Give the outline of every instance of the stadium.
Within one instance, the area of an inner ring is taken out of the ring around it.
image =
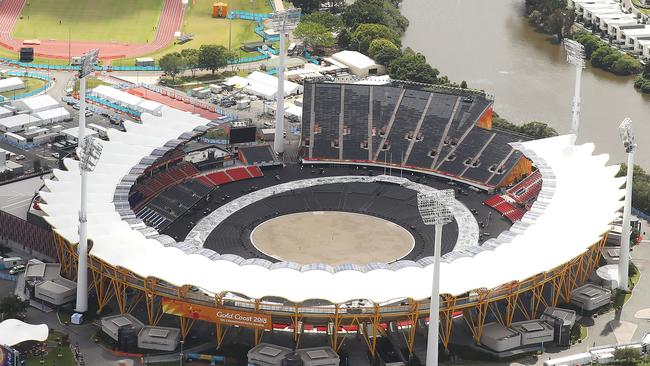
[[[426,326],[432,282],[433,230],[422,222],[416,206],[416,193],[453,188],[457,197],[451,209],[455,220],[444,228],[441,272],[440,341],[446,349],[459,322],[480,343],[484,323],[497,321],[507,326],[517,319],[536,319],[544,308],[568,301],[572,290],[580,286],[598,265],[610,226],[622,205],[622,178],[615,178],[618,166],[607,166],[608,155],[593,156],[594,144],[576,145],[573,134],[537,140],[492,128],[492,97],[472,91],[396,82],[386,85],[313,81],[305,83],[301,140],[297,161],[279,159],[268,145],[243,144],[218,147],[205,139],[206,132],[221,125],[219,119],[212,121],[165,106],[158,115],[142,114],[140,123],[124,122],[125,132],[110,129],[97,165],[88,178],[88,236],[92,246],[89,257],[93,292],[100,310],[114,300],[121,314],[143,304],[149,324],[157,324],[165,314],[178,315],[182,334],[186,336],[196,319],[216,323],[216,341],[219,346],[230,323],[207,316],[208,309],[225,309],[254,315],[253,323],[236,325],[253,328],[256,344],[269,332],[289,331],[297,345],[303,333],[326,334],[333,349],[338,351],[348,335],[360,335],[374,355],[378,337],[393,326],[402,330],[412,353],[417,329]],[[54,231],[63,273],[75,278],[79,194],[79,161],[64,159],[65,169],[57,170],[40,193],[42,216]]]

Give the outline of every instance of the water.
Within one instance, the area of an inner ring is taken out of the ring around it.
[[[551,36],[535,32],[523,16],[524,0],[404,0],[401,12],[411,21],[402,43],[422,53],[431,64],[454,81],[466,80],[470,87],[482,89],[495,96],[495,110],[503,117],[515,123],[521,123],[533,120],[546,122],[561,133],[567,133],[570,127],[575,69],[566,63],[562,48],[551,41]],[[619,77],[599,69],[588,67],[583,72],[581,122],[578,142],[595,142],[597,153],[610,153],[610,163],[619,163],[625,160],[624,151],[616,128],[625,117],[633,118],[638,147],[635,161],[650,171],[650,96],[639,93],[633,87],[633,77]]]

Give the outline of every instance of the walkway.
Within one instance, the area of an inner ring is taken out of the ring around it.
[[[104,42],[89,42],[73,41],[71,45],[64,41],[54,41],[42,40],[40,45],[29,46],[34,48],[36,56],[50,58],[67,59],[70,55],[77,56],[93,48],[100,48],[100,59],[112,59],[133,57],[151,53],[168,45],[174,40],[174,33],[181,30],[184,8],[180,0],[165,0],[157,27],[155,41],[145,44],[135,44]],[[0,0],[0,46],[17,52],[23,46],[22,41],[11,37],[11,33],[25,3],[25,0]]]
[[[650,331],[650,321],[646,318],[643,310],[650,308],[650,239],[646,237],[644,241],[633,249],[631,254],[634,262],[641,272],[641,278],[633,290],[632,296],[624,306],[622,311],[612,311],[594,318],[584,318],[588,326],[588,338],[566,350],[550,349],[530,364],[542,365],[544,360],[566,356],[587,351],[590,347],[637,341]],[[642,232],[650,233],[650,229],[647,222],[642,222]],[[523,362],[512,364],[520,366]]]

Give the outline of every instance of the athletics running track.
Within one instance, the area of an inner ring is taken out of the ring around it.
[[[146,44],[131,44],[107,42],[92,42],[72,41],[70,48],[71,56],[78,56],[91,49],[96,48],[100,49],[100,58],[106,60],[144,55],[151,53],[168,45],[174,40],[174,32],[180,31],[184,9],[181,0],[164,0],[162,12],[157,26],[156,37],[154,41]],[[69,45],[67,41],[53,40],[40,40],[41,45],[23,45],[23,40],[13,39],[11,33],[19,17],[26,0],[0,0],[0,46],[13,51],[18,52],[21,47],[34,47],[36,56],[51,58],[67,59],[69,55]]]

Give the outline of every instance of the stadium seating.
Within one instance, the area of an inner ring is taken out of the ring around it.
[[[511,147],[508,143],[526,140],[522,136],[499,130],[489,130],[477,126],[478,121],[491,106],[492,101],[484,96],[476,94],[458,95],[426,88],[360,85],[356,84],[313,83],[308,82],[305,88],[302,129],[303,135],[303,160],[322,160],[385,163],[419,169],[433,170],[447,175],[488,186],[498,186],[523,155]]]
[[[525,211],[505,200],[502,196],[498,195],[494,195],[484,201],[484,204],[496,210],[513,223],[521,219],[525,213]]]
[[[151,176],[137,183],[132,191],[129,199],[132,203],[132,207],[137,208],[148,201],[167,188],[191,178],[198,174],[200,172],[190,163],[184,162],[161,171],[151,172]],[[134,197],[139,192],[141,196]]]
[[[542,182],[541,173],[537,170],[525,178],[509,189],[507,190],[507,194],[514,199],[519,203],[523,204],[527,204],[531,201],[536,198],[540,191],[542,186]]]
[[[260,168],[256,166],[241,166],[212,172],[196,177],[197,180],[208,186],[217,186],[236,181],[260,177],[264,175],[263,174]]]

